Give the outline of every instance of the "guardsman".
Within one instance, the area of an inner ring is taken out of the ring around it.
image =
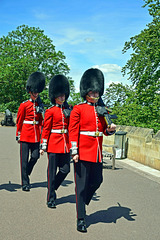
[[[69,82],[67,78],[63,75],[59,74],[54,76],[51,80],[49,86],[49,97],[53,106],[46,110],[45,114],[43,131],[41,141],[41,148],[40,153],[42,154],[47,150],[48,157],[47,184],[48,188],[47,199],[47,206],[50,208],[56,208],[56,191],[66,177],[70,170],[70,154],[69,143],[68,130],[70,111],[67,101],[70,91]]]
[[[91,68],[84,72],[80,82],[80,93],[82,98],[86,101],[80,104],[73,107],[70,118],[69,133],[70,149],[72,157],[74,161],[75,185],[76,200],[77,218],[77,230],[81,232],[87,232],[85,217],[86,211],[85,206],[89,204],[95,191],[99,188],[101,184],[103,179],[102,174],[102,149],[103,133],[107,136],[115,133],[116,126],[112,122],[111,126],[108,126],[105,120],[104,116],[98,113],[97,108],[98,105],[104,105],[102,99],[100,98],[103,94],[104,90],[104,78],[103,74],[100,70]]]
[[[20,153],[21,177],[22,191],[30,191],[30,181],[29,176],[31,173],[35,164],[40,156],[39,152],[40,146],[40,137],[41,129],[43,122],[43,118],[42,114],[43,110],[43,106],[38,93],[42,92],[45,86],[45,77],[43,73],[39,72],[33,72],[29,77],[27,81],[26,88],[27,91],[30,95],[30,99],[20,104],[20,106],[18,110],[16,123],[17,127],[16,132],[16,139],[20,145]],[[28,158],[30,154],[30,159]]]

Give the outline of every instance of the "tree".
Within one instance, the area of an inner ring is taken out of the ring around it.
[[[113,83],[107,88],[103,97],[105,103],[108,107],[112,109],[113,113],[117,115],[119,119],[114,119],[113,122],[118,125],[123,125],[134,126],[139,127],[150,128],[154,129],[155,132],[159,130],[160,128],[160,121],[159,100],[159,96],[157,93],[157,95],[152,103],[153,104],[148,106],[144,105],[141,105],[139,102],[138,93],[135,88],[131,86],[120,84],[115,84]]]
[[[60,51],[56,52],[52,40],[45,35],[43,30],[33,27],[29,27],[24,25],[17,27],[16,31],[9,32],[7,36],[0,37],[0,86],[1,90],[0,95],[0,106],[1,110],[9,106],[11,111],[17,111],[19,104],[23,101],[27,99],[26,87],[26,83],[27,79],[31,73],[36,71],[40,71],[44,73],[46,77],[46,87],[50,79],[53,76],[60,73],[66,75],[69,73],[69,67],[65,62],[65,58],[64,53]],[[41,94],[44,101],[47,106],[49,105],[48,92],[46,88],[42,94]],[[70,83],[73,84],[73,81]]]
[[[121,83],[117,83],[119,84],[111,83],[108,88],[106,88],[103,98],[104,101],[106,106],[110,108],[113,112],[115,114],[118,116],[118,119],[115,120],[114,118],[113,122],[116,124],[121,125],[128,125],[132,126],[136,124],[135,117],[137,114],[137,109],[135,101],[134,101],[136,93],[133,87],[128,85],[124,85]]]
[[[122,69],[123,75],[127,74],[129,75],[128,79],[130,79],[133,84],[136,88],[138,92],[140,104],[149,105],[153,102],[154,99],[157,95],[157,91],[160,90],[160,44],[160,4],[159,0],[144,0],[146,4],[142,7],[148,6],[149,14],[153,17],[153,21],[146,26],[148,27],[139,34],[131,38],[130,41],[126,42],[124,47],[123,52],[124,53],[132,47],[133,52],[130,59],[128,60],[126,64]]]
[[[135,89],[135,93],[136,93],[134,101],[134,106],[137,111],[137,115],[136,117],[138,126],[152,127],[156,130],[160,129],[160,43],[160,4],[159,0],[144,0],[145,4],[143,7],[148,7],[149,14],[153,17],[152,22],[148,24],[146,29],[142,30],[141,33],[131,38],[130,37],[130,41],[126,42],[124,47],[122,51],[124,53],[130,49],[132,49],[131,58],[127,61],[126,65],[122,69],[123,75],[129,75],[128,79],[130,79]]]
[[[116,105],[114,104],[119,104],[121,107],[125,103],[127,98],[131,96],[134,90],[131,86],[127,85],[123,85],[122,83],[115,84],[117,83],[111,83],[107,89],[106,87],[105,93],[103,97],[103,99],[107,107],[112,108]]]

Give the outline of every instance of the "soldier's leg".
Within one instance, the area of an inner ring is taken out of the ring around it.
[[[89,163],[84,161],[79,160],[77,163],[74,163],[75,182],[75,186],[76,202],[77,215],[77,219],[84,219],[86,214],[85,206],[86,194],[87,185],[88,179]]]
[[[22,187],[26,185],[29,185],[29,179],[27,171],[27,167],[29,155],[29,144],[26,142],[20,142],[20,157],[21,173],[21,181]]]
[[[56,196],[55,189],[55,180],[57,168],[57,164],[58,160],[57,154],[53,153],[48,153],[48,161],[47,178],[47,185],[48,189],[47,198],[47,202],[51,202],[55,200]]]
[[[55,190],[57,190],[70,171],[70,155],[69,153],[61,154],[61,153],[57,155],[59,155],[58,164],[59,170],[57,174],[56,173],[55,182]]]
[[[39,150],[40,146],[39,148],[40,144],[38,143],[30,143],[30,146],[29,144],[31,151],[31,155],[30,159],[28,163],[27,169],[28,175],[30,175],[33,169],[33,168],[40,156]]]
[[[100,186],[103,180],[102,171],[102,163],[91,163],[90,172],[88,182],[88,187],[86,191],[86,199],[85,203],[88,205],[90,202],[93,196],[96,191]]]

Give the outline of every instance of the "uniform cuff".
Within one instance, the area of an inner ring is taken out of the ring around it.
[[[71,142],[71,144],[70,155],[74,155],[78,154],[78,151],[77,142]]]
[[[20,141],[20,132],[18,132],[18,135],[16,137],[16,141]]]
[[[45,151],[46,151],[47,147],[47,139],[42,139],[42,144],[41,142],[40,149],[41,149]]]

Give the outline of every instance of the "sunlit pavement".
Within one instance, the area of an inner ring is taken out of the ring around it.
[[[74,183],[73,166],[71,162],[71,171],[57,192],[57,209],[49,209],[46,205],[46,198],[47,190],[46,186],[47,172],[47,154],[40,158],[35,167],[30,179],[31,183],[31,192],[24,192],[21,190],[20,179],[19,145],[15,140],[15,127],[0,127],[0,161],[1,165],[0,176],[0,214],[1,218],[0,231],[0,240],[42,240],[46,239],[59,240],[86,239],[133,240],[145,240],[160,239],[160,230],[159,226],[160,220],[160,175],[158,170],[151,169],[128,159],[116,160],[116,170],[111,170],[111,160],[105,159],[106,163],[103,170],[103,182],[101,186],[94,196],[91,203],[87,208],[87,214],[86,218],[87,224],[87,233],[81,233],[76,231],[76,210],[74,188]]]

